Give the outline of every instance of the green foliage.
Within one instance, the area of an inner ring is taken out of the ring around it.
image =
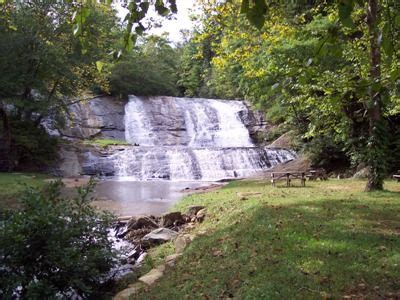
[[[126,54],[111,70],[110,81],[110,87],[111,93],[125,97],[130,94],[139,95],[166,95],[173,96],[177,95],[176,83],[177,79],[177,68],[179,53],[179,49],[175,49],[171,47],[166,39],[162,37],[150,36],[144,40],[143,44],[140,45],[131,52]]]
[[[16,164],[15,169],[18,170],[38,170],[43,171],[53,163],[58,157],[57,150],[58,152],[58,139],[54,137],[49,136],[45,130],[41,127],[36,127],[33,122],[25,121],[21,121],[14,117],[11,123],[13,128],[13,150],[12,157]]]
[[[50,138],[45,138],[40,127],[43,119],[50,116],[56,120],[63,119],[63,115],[73,97],[79,96],[91,90],[108,90],[106,79],[108,64],[113,58],[108,55],[117,40],[119,29],[116,24],[115,12],[107,6],[98,4],[90,11],[81,11],[81,15],[74,15],[76,2],[60,2],[49,0],[43,1],[18,1],[18,5],[11,2],[0,6],[1,11],[0,20],[0,107],[3,112],[2,123],[11,123],[9,127],[0,127],[0,136],[10,137],[11,144],[7,143],[4,152],[10,165],[15,169],[19,160],[30,161],[35,165],[48,162],[54,151],[54,142]],[[75,18],[85,18],[85,26],[79,28],[79,37],[75,36],[71,29],[71,22]]]
[[[112,248],[112,243],[108,238],[108,232],[112,219],[109,214],[97,212],[90,204],[89,193],[93,187],[93,183],[79,190],[79,196],[71,200],[65,199],[60,196],[60,182],[49,185],[45,191],[30,188],[26,190],[21,200],[21,208],[17,211],[10,211],[1,215],[0,226],[0,274],[2,279],[0,285],[0,297],[9,299],[15,293],[24,299],[39,299],[61,297],[70,297],[75,294],[85,298],[103,296],[106,291],[102,289],[109,279],[107,274],[116,263],[116,254]]]
[[[104,148],[111,145],[131,145],[125,141],[121,140],[109,139],[94,139],[92,140],[85,140],[83,143],[87,145],[93,145],[98,146]]]
[[[321,142],[326,141],[326,147],[338,149],[337,154],[341,156],[345,153],[354,165],[367,161],[379,165],[380,178],[385,175],[384,161],[390,154],[381,142],[375,143],[376,147],[369,147],[369,142],[379,139],[372,128],[377,127],[372,115],[385,119],[398,114],[399,100],[398,78],[400,47],[395,17],[400,11],[400,6],[394,1],[377,1],[379,17],[374,32],[382,32],[382,60],[380,64],[380,78],[371,77],[371,45],[369,25],[366,21],[367,3],[363,1],[344,1],[314,2],[298,0],[294,1],[245,1],[231,1],[224,5],[217,1],[202,1],[203,16],[202,20],[203,30],[193,36],[186,48],[208,62],[205,69],[196,68],[200,70],[191,82],[198,89],[190,88],[191,94],[199,95],[199,87],[206,87],[208,94],[221,98],[244,98],[252,101],[256,107],[266,111],[269,120],[286,124],[296,131],[313,154],[323,149]],[[204,47],[201,43],[211,38],[209,53],[213,54],[207,59],[201,54]],[[381,135],[388,137],[388,131],[380,131]],[[207,78],[207,83],[202,83],[201,78]],[[320,163],[324,164],[325,158],[321,157]],[[199,64],[193,60],[192,65]]]

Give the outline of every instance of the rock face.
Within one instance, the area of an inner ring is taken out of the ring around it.
[[[164,97],[140,97],[130,96],[129,102],[119,101],[111,97],[98,97],[86,102],[80,102],[71,106],[66,128],[60,131],[61,136],[73,139],[105,138],[110,139],[126,140],[131,146],[109,146],[105,149],[81,145],[77,148],[76,155],[69,149],[61,151],[63,159],[60,165],[60,173],[65,176],[88,175],[119,176],[129,176],[136,180],[150,180],[154,179],[173,180],[196,180],[211,181],[247,177],[278,164],[294,158],[295,153],[286,149],[274,149],[256,146],[253,138],[261,131],[266,129],[266,123],[261,113],[252,111],[247,104],[242,101]]]
[[[65,128],[60,131],[61,135],[74,138],[90,138],[94,137],[111,138],[121,140],[125,140],[124,109],[126,102],[117,100],[116,98],[105,96],[103,97],[97,97],[87,101],[80,101],[70,106],[70,115],[67,120],[67,124]]]

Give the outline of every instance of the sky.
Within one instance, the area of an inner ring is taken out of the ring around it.
[[[194,25],[191,21],[189,17],[190,13],[190,9],[194,7],[195,0],[177,0],[177,4],[178,12],[172,20],[162,19],[162,27],[158,28],[151,28],[147,33],[153,34],[160,35],[165,32],[169,32],[169,38],[172,42],[176,43],[182,41],[182,37],[179,30],[186,29],[192,29]],[[120,5],[116,3],[116,8],[118,11],[118,16],[122,19],[126,16],[127,10]],[[157,14],[153,11],[151,12],[149,11],[150,16],[154,16]]]

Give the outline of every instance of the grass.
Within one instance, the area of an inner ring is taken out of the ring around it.
[[[305,188],[272,187],[261,182],[249,181],[232,182],[221,190],[206,194],[196,194],[183,199],[175,208],[184,211],[192,204],[206,205],[208,211],[206,220],[194,229],[194,233],[201,233],[186,250],[174,268],[170,268],[156,286],[139,294],[138,299],[211,299],[224,298],[251,299],[306,299],[339,298],[344,296],[369,298],[400,297],[400,183],[388,181],[384,192],[362,193],[365,182],[353,180],[330,180],[326,182],[308,182]],[[239,200],[237,192],[261,192],[261,196],[250,197],[246,200]],[[155,251],[154,259],[160,259]]]
[[[42,187],[45,183],[45,179],[49,178],[49,176],[44,174],[26,173],[0,173],[0,208],[13,208],[17,207],[18,202],[18,198],[21,193],[27,186],[34,187]]]
[[[122,140],[106,139],[92,139],[90,140],[85,140],[83,143],[86,145],[91,145],[100,147],[105,148],[108,146],[113,145],[131,145],[127,142]]]

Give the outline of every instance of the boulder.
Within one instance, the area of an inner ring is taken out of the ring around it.
[[[174,266],[176,261],[182,254],[178,253],[170,255],[166,257],[165,256],[165,261],[166,265],[171,266],[169,267],[173,267]]]
[[[162,277],[165,270],[165,266],[164,265],[160,265],[160,266],[156,268],[151,270],[151,271],[139,278],[139,281],[144,283],[149,286],[152,285],[158,280]]]
[[[166,228],[157,228],[159,229],[154,230],[148,234],[143,237],[142,241],[145,242],[152,244],[156,244],[166,242],[175,239],[178,234],[176,231]]]
[[[365,167],[361,169],[356,172],[353,176],[353,178],[360,179],[364,179],[368,178],[370,171],[369,173],[369,168]]]
[[[205,208],[205,206],[195,205],[191,206],[189,206],[187,214],[192,217],[193,217],[194,215],[195,217],[198,212],[199,211]]]
[[[196,216],[196,220],[199,222],[203,222],[206,215],[206,208],[204,208],[197,212]]]
[[[182,212],[171,212],[163,215],[162,214],[161,221],[161,226],[164,227],[170,227],[180,225],[185,223],[185,221],[181,213]]]
[[[153,229],[159,227],[157,223],[152,219],[149,217],[145,216],[142,216],[138,217],[132,217],[129,221],[127,225],[127,228],[130,230],[135,230],[147,228]]]
[[[182,253],[186,247],[190,244],[193,239],[194,238],[188,235],[180,235],[175,239],[174,243],[175,249],[175,253]]]
[[[129,285],[129,287],[123,290],[113,297],[113,300],[128,300],[134,298],[139,292],[143,287],[143,284],[141,283],[137,283]]]

